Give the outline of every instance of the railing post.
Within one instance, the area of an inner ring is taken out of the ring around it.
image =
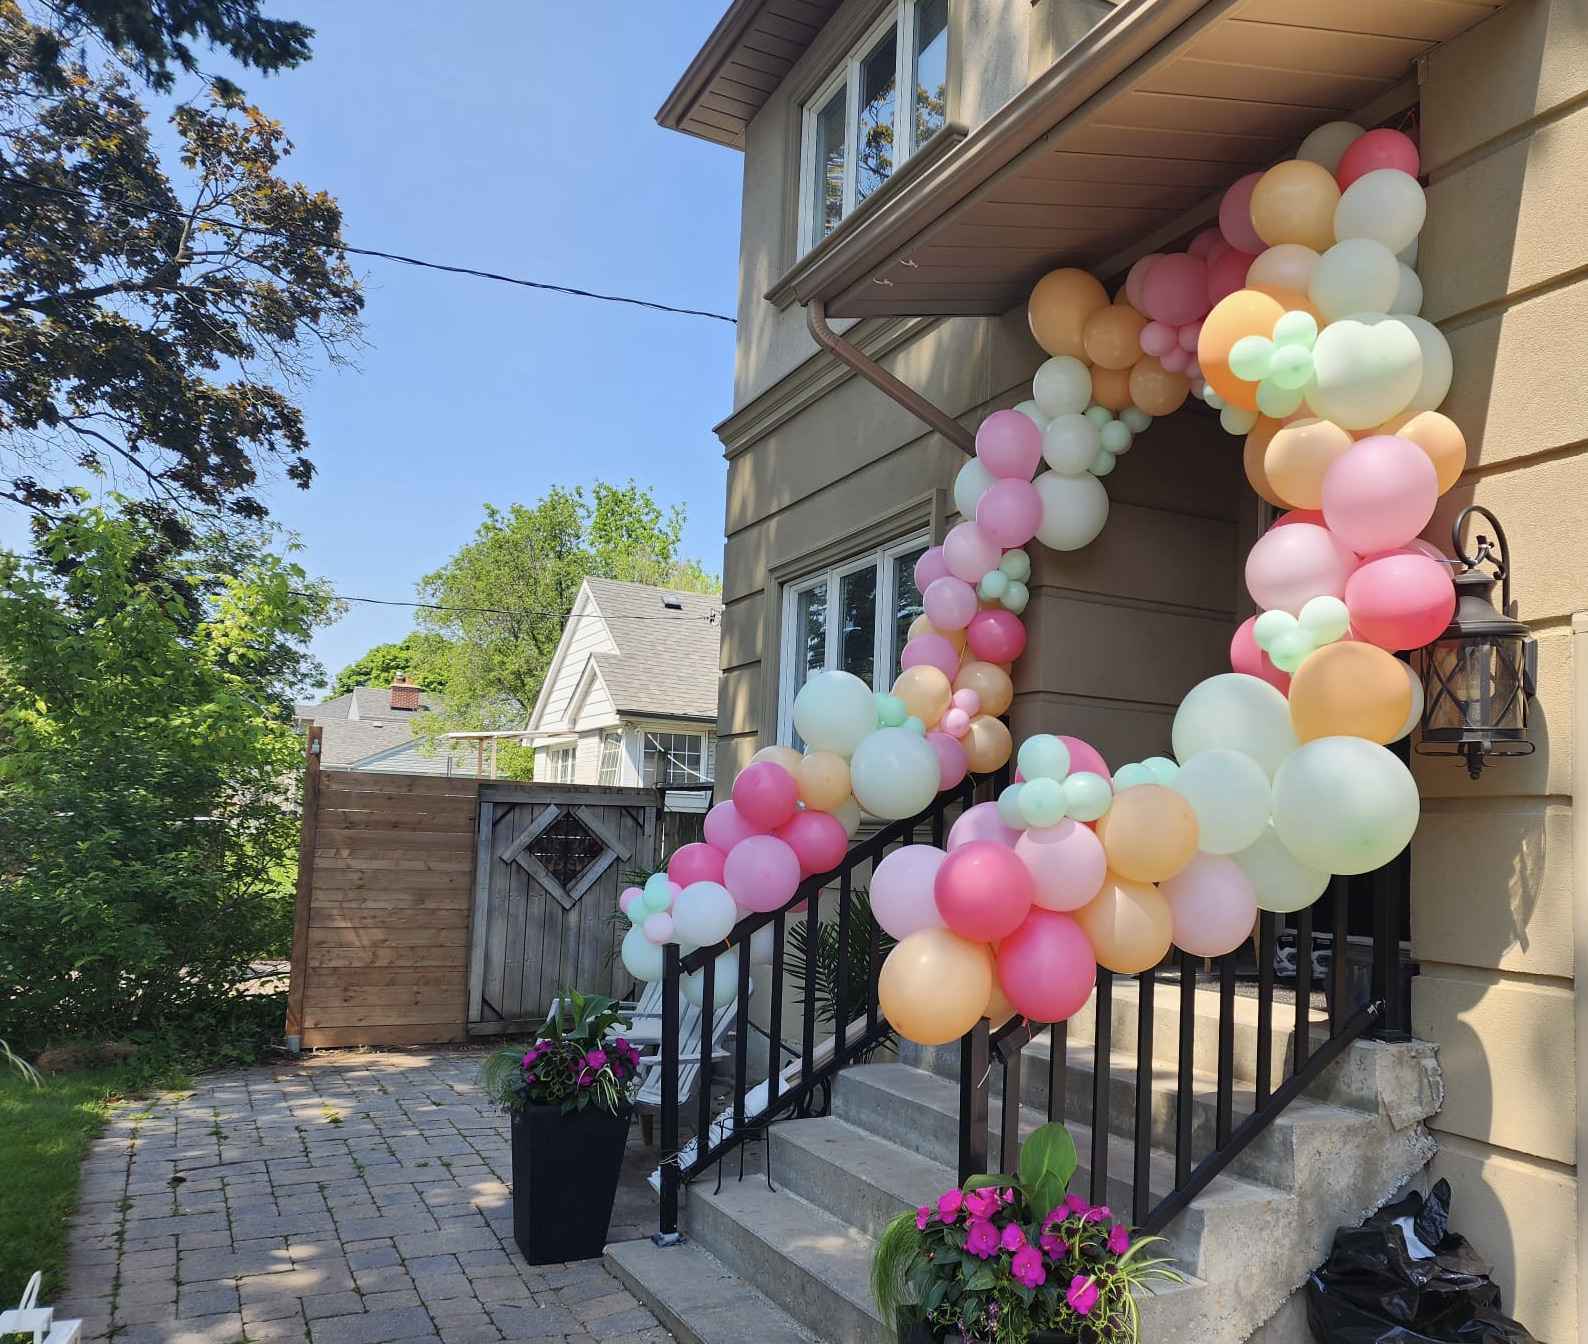
[[[1377,1039],[1401,1040],[1408,1038],[1410,1023],[1403,1021],[1401,994],[1402,967],[1400,941],[1403,905],[1409,900],[1410,852],[1409,847],[1388,864],[1370,874],[1374,927],[1372,982],[1372,998],[1384,1006],[1371,1035]]]
[[[660,1159],[661,1186],[659,1239],[674,1239],[678,1231],[679,1195],[679,1109],[678,1100],[680,1033],[679,993],[680,989],[680,965],[679,948],[674,942],[664,946],[662,1033],[659,1049],[662,1074],[661,1090]]]
[[[970,1176],[988,1171],[988,1099],[990,1066],[989,1023],[983,1017],[961,1039],[958,1176],[961,1186]]]

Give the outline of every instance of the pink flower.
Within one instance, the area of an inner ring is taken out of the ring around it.
[[[964,1194],[964,1206],[968,1216],[974,1218],[989,1218],[1000,1209],[1002,1201],[997,1191],[989,1188],[982,1188]]]
[[[1123,1256],[1130,1247],[1130,1237],[1128,1229],[1122,1224],[1115,1223],[1108,1234],[1107,1241],[1107,1247],[1114,1255]]]
[[[1087,1210],[1090,1206],[1087,1200],[1076,1194],[1066,1195],[1065,1206],[1071,1213],[1077,1213]]]
[[[585,1064],[594,1069],[598,1069],[606,1065],[608,1056],[605,1051],[600,1049],[593,1049],[584,1056]]]
[[[1038,1243],[1042,1251],[1055,1260],[1062,1259],[1068,1252],[1068,1245],[1057,1235],[1050,1232],[1040,1235]]]
[[[1018,1224],[1012,1223],[1004,1227],[1000,1243],[1003,1250],[1013,1252],[1019,1251],[1027,1245],[1026,1239],[1022,1229]]]
[[[916,1222],[918,1230],[925,1230],[932,1216],[932,1211],[929,1206],[923,1206],[918,1207]]]
[[[1046,1281],[1046,1274],[1041,1253],[1034,1247],[1024,1244],[1014,1254],[1011,1266],[1012,1276],[1019,1282],[1030,1289],[1039,1287]]]
[[[964,1194],[957,1188],[943,1192],[937,1203],[938,1214],[944,1223],[953,1223],[964,1203]]]
[[[1071,1308],[1081,1315],[1086,1316],[1098,1302],[1099,1292],[1093,1278],[1076,1275],[1072,1279],[1066,1294],[1066,1299]]]
[[[1000,1245],[1000,1239],[998,1231],[991,1222],[984,1220],[973,1220],[968,1223],[966,1249],[971,1254],[985,1260],[997,1253]]]

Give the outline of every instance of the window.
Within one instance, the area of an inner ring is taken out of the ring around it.
[[[704,773],[704,737],[698,734],[654,732],[646,734],[644,748],[644,781],[647,786],[694,784],[708,782]]]
[[[781,689],[778,741],[803,746],[792,726],[793,698],[810,675],[827,670],[847,670],[880,691],[888,691],[897,675],[899,658],[911,624],[922,612],[921,596],[914,582],[914,565],[926,548],[926,538],[918,536],[880,548],[785,586]]]
[[[618,781],[623,736],[621,731],[615,731],[602,734],[597,784],[606,785],[615,785]]]
[[[802,140],[800,252],[817,245],[848,214],[891,176],[946,120],[948,0],[895,0],[881,21],[847,55],[827,83],[803,108]],[[900,88],[910,91],[904,100],[897,95]]]
[[[571,783],[574,778],[576,747],[554,748],[548,751],[548,782]]]

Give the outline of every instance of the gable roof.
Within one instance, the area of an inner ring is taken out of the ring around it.
[[[348,693],[319,704],[295,706],[295,717],[298,722],[319,725],[322,730],[322,767],[343,768],[372,755],[405,745],[414,740],[414,722],[439,706],[421,691],[421,708],[417,711],[391,709],[389,687],[360,686]]]
[[[717,714],[721,627],[718,618],[720,600],[716,595],[683,592],[592,577],[584,581],[619,653],[597,652],[591,655],[618,712],[715,720]],[[681,609],[669,610],[662,600],[676,601]]]

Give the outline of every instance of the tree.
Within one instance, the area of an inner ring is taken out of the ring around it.
[[[283,955],[290,942],[291,868],[299,821],[288,805],[289,784],[301,767],[301,743],[290,727],[293,678],[312,669],[305,645],[336,607],[332,596],[294,564],[232,536],[179,549],[157,523],[135,507],[112,513],[78,508],[39,534],[30,560],[0,553],[0,1038],[14,1043],[61,1031],[125,1030],[218,1001],[233,990],[256,958]]]
[[[360,658],[342,669],[332,683],[329,694],[334,697],[350,693],[357,686],[389,686],[399,673],[415,680],[426,690],[442,697],[446,695],[446,660],[449,650],[446,638],[433,633],[414,631],[398,643],[385,643],[373,647]]]
[[[153,151],[145,112],[120,73],[93,75],[77,64],[39,65],[39,52],[61,36],[28,24],[14,0],[0,0],[0,496],[48,517],[69,506],[65,485],[88,476],[109,476],[178,515],[192,510],[255,520],[266,512],[255,490],[263,475],[278,471],[303,488],[313,475],[302,414],[290,396],[319,356],[339,362],[358,341],[362,300],[340,236],[341,216],[335,199],[278,175],[291,147],[282,128],[231,90],[213,89],[204,106],[180,105],[173,114],[188,186],[179,191]],[[101,21],[153,60],[186,59],[171,45],[172,31],[212,31],[212,22],[246,25],[253,0],[158,0],[151,8],[121,0],[79,0],[62,8]],[[287,58],[262,37],[259,62]],[[152,27],[132,21],[142,8],[150,8]]]
[[[448,695],[443,712],[425,716],[423,730],[431,734],[458,729],[510,729],[525,726],[582,580],[592,575],[701,592],[720,592],[720,581],[680,553],[685,513],[679,505],[664,513],[649,493],[632,482],[621,488],[597,481],[589,491],[553,487],[533,508],[515,504],[504,511],[488,505],[485,519],[470,542],[442,568],[420,580],[419,596],[439,609],[420,611],[420,626],[449,640],[445,655],[430,666],[443,669]]]

